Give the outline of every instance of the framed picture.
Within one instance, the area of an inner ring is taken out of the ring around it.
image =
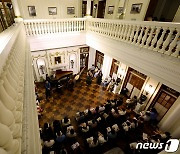
[[[109,6],[108,9],[108,14],[113,14],[114,8],[114,6]]]
[[[132,4],[131,11],[131,12],[129,13],[134,14],[140,13],[142,7],[142,3],[138,3],[136,4]]]
[[[75,7],[67,7],[67,14],[75,14]]]
[[[53,57],[55,58],[54,61],[55,59],[55,64],[59,64],[63,61],[61,61],[61,56],[57,56],[59,57]]]
[[[57,15],[57,7],[48,7],[49,16],[50,15]]]
[[[124,9],[124,7],[119,7],[118,9],[118,13],[121,14],[123,13]]]
[[[36,11],[35,6],[28,6],[29,17],[30,16],[36,16]]]

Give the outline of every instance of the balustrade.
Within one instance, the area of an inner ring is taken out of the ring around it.
[[[180,39],[179,33],[180,25],[179,23],[166,23],[152,22],[134,21],[112,20],[92,18],[78,18],[74,19],[75,18],[71,19],[45,20],[25,20],[24,23],[26,31],[27,36],[31,36],[48,34],[61,33],[77,32],[86,31],[95,33],[107,37],[134,45],[138,46],[142,48],[146,48],[153,51],[168,55],[175,57],[180,57],[179,49]]]
[[[118,20],[96,19],[86,19],[88,20],[87,24],[88,24],[86,31],[94,33],[117,40],[141,47],[142,48],[146,48],[152,51],[158,52],[175,57],[180,57],[180,45],[179,47],[180,41],[179,31],[180,29],[180,24],[178,23],[161,23],[157,22],[129,21]]]
[[[78,32],[85,31],[86,29],[86,19],[82,18],[75,18],[73,19],[67,19],[49,20],[26,20],[25,19],[24,24],[26,31],[27,36],[43,35],[46,34],[62,33],[69,32]]]

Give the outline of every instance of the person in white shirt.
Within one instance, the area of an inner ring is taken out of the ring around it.
[[[62,118],[62,126],[67,126],[71,124],[70,118],[69,120],[66,116],[63,120]]]
[[[108,138],[106,134],[104,135],[99,132],[98,133],[98,140],[100,145],[101,143],[101,145],[107,142],[108,140]]]
[[[126,114],[126,110],[125,109],[122,109],[118,110],[118,111],[120,115],[125,115]]]
[[[50,148],[48,147],[52,147],[54,145],[55,141],[53,139],[49,139],[45,141],[44,142],[44,146]]]
[[[76,132],[73,130],[75,129],[71,127],[71,128],[68,127],[67,129],[66,136],[70,138],[75,137],[77,136]]]
[[[105,110],[105,108],[102,104],[100,107],[99,105],[99,112],[101,112]]]
[[[85,133],[89,131],[89,125],[88,127],[86,123],[81,123],[83,124],[80,124],[81,131]]]
[[[93,139],[89,144],[90,149],[91,148],[96,147],[98,146],[99,142],[97,137],[93,137]]]

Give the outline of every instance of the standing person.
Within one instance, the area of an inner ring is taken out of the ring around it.
[[[50,95],[51,86],[50,82],[46,80],[45,84],[46,94],[46,98],[47,100]]]
[[[102,77],[103,75],[101,71],[99,71],[99,74],[97,76],[97,84],[99,84],[100,85],[102,81]]]

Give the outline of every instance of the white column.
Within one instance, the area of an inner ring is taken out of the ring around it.
[[[86,16],[91,16],[91,0],[87,0],[87,5],[86,12]]]
[[[88,68],[89,70],[92,66],[92,64],[95,64],[96,50],[95,49],[90,47],[89,50],[89,57],[88,64]]]
[[[103,66],[102,67],[103,79],[104,79],[109,76],[112,63],[112,58],[107,55],[104,55]]]
[[[16,22],[22,21],[22,20],[19,8],[17,0],[12,0],[12,3],[15,15],[16,18],[15,19]]]

